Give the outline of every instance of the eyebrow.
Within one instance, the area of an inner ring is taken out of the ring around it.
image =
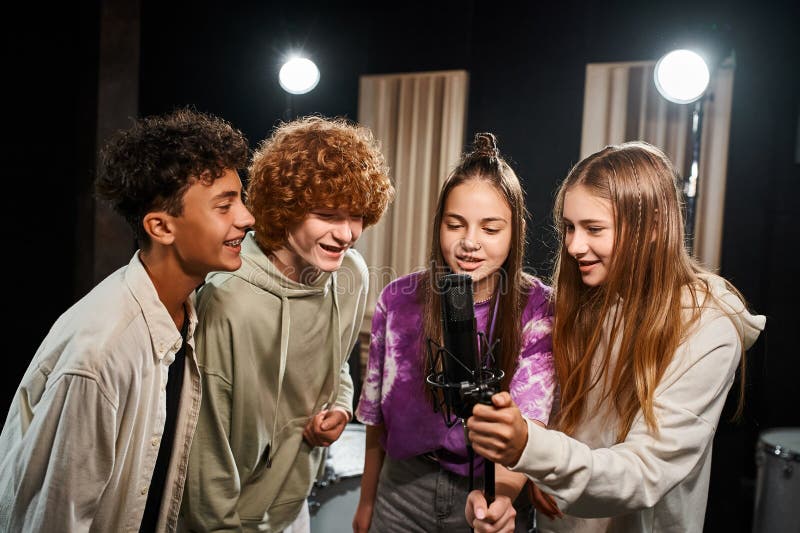
[[[236,198],[240,196],[239,191],[235,191],[225,191],[214,196],[211,200],[212,202],[224,199],[232,198]]]
[[[611,223],[607,220],[601,219],[584,219],[577,221],[580,224],[606,224]],[[570,219],[566,217],[562,217],[562,222],[568,222],[573,223]]]
[[[490,222],[507,222],[507,220],[501,217],[487,217],[479,220],[483,223]],[[445,213],[445,218],[450,217],[460,220],[458,221],[466,222],[465,218],[457,214],[453,213]]]

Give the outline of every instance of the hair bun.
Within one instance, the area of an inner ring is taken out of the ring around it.
[[[485,132],[479,132],[481,133],[476,133],[473,142],[473,153],[480,156],[494,158],[499,158],[500,156],[496,138],[493,133]]]

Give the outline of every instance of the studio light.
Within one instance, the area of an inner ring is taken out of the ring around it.
[[[285,62],[279,72],[279,82],[281,87],[287,92],[294,95],[308,93],[316,87],[320,79],[320,73],[317,67],[311,60],[301,57],[294,57]]]
[[[710,74],[708,66],[700,55],[690,50],[681,49],[672,51],[663,56],[656,64],[654,72],[654,79],[657,89],[663,97],[672,102],[680,104],[688,104],[700,98],[704,93],[710,81]]]
[[[685,209],[684,213],[687,251],[693,255],[695,242],[695,223],[699,178],[699,161],[702,132],[703,104],[705,93],[710,81],[710,71],[704,59],[693,50],[679,49],[670,52],[661,57],[655,65],[654,80],[657,90],[666,100],[679,104],[693,104],[691,125],[692,155],[689,175],[683,179],[683,186]]]

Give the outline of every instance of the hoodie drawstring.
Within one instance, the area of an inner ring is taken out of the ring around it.
[[[333,375],[333,385],[328,402],[329,407],[335,405],[335,400],[340,385],[341,369],[343,360],[342,357],[340,318],[340,312],[338,299],[337,280],[337,274],[335,271],[331,277],[331,285],[333,306],[334,310],[333,323],[335,335],[333,346],[334,363],[331,368]]]
[[[277,436],[278,420],[278,407],[280,403],[288,356],[288,352],[290,321],[290,299],[285,295],[281,295],[281,328],[280,357],[277,394],[275,403],[276,412],[273,418],[273,424],[269,447],[266,454],[267,467],[271,467],[272,458],[276,451],[275,440]],[[340,385],[340,371],[342,364],[341,329],[340,312],[337,293],[336,272],[331,277],[331,287],[334,312],[333,321],[333,351],[334,363],[331,367],[333,374],[333,386],[327,403],[328,407],[333,405]]]
[[[290,320],[290,303],[287,295],[281,295],[281,327],[280,356],[277,394],[275,404],[276,408],[276,412],[273,418],[273,424],[267,460],[267,466],[270,467],[272,462],[272,456],[277,449],[274,445],[274,441],[277,435],[278,415],[278,407],[280,403],[287,361],[288,355],[289,334]]]

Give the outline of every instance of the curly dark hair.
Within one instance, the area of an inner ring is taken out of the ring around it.
[[[311,116],[280,124],[269,138],[262,142],[255,154],[249,172],[248,205],[255,218],[255,236],[258,243],[266,252],[273,252],[287,243],[289,232],[306,217],[313,208],[343,208],[363,216],[364,228],[376,223],[394,197],[394,189],[388,176],[388,167],[376,141],[368,128],[351,123],[341,118],[333,119]]]
[[[146,247],[151,243],[143,227],[143,218],[148,212],[165,211],[174,216],[180,216],[183,208],[183,195],[187,188],[198,181],[210,183],[222,176],[227,169],[243,169],[247,164],[249,153],[248,143],[243,134],[223,119],[189,109],[180,109],[164,115],[147,117],[137,120],[130,129],[118,132],[101,151],[102,162],[95,185],[97,195],[111,204],[115,211],[125,218],[141,246]]]

